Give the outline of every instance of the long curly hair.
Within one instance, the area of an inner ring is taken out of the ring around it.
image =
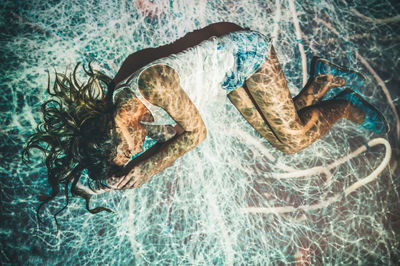
[[[113,148],[111,144],[110,131],[114,125],[113,116],[114,110],[112,102],[112,93],[113,87],[111,78],[100,72],[92,69],[90,62],[87,70],[83,65],[83,70],[89,77],[86,82],[80,83],[77,78],[78,63],[72,72],[68,74],[55,73],[55,81],[51,89],[49,74],[47,93],[53,97],[42,104],[41,109],[43,116],[43,121],[38,125],[36,133],[30,136],[22,155],[24,161],[28,163],[31,149],[38,149],[44,153],[46,166],[48,171],[48,181],[52,189],[49,195],[42,194],[38,197],[41,202],[37,211],[37,216],[40,223],[39,212],[42,206],[59,195],[61,185],[65,186],[66,205],[53,216],[58,227],[56,216],[67,207],[69,201],[68,188],[72,183],[70,191],[72,195],[77,195],[86,199],[86,209],[92,213],[111,210],[103,207],[89,208],[90,194],[77,186],[83,170],[87,169],[90,188],[103,188],[105,179],[115,172],[117,166],[113,165],[109,160]]]

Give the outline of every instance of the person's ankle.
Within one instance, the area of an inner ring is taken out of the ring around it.
[[[313,81],[322,87],[326,87],[327,86],[331,88],[337,87],[341,87],[345,85],[346,84],[346,80],[343,77],[335,76],[331,74],[318,74]]]
[[[331,89],[344,86],[346,83],[345,79],[340,77],[334,76],[330,74],[318,74],[315,78],[312,85],[314,92],[318,98],[321,98],[325,96]]]

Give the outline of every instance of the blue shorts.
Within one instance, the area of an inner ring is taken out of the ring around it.
[[[218,49],[231,49],[234,57],[234,65],[232,69],[228,71],[222,83],[222,87],[226,90],[231,91],[243,85],[247,78],[248,78],[257,71],[260,66],[267,60],[269,52],[271,48],[271,42],[269,38],[258,32],[254,31],[238,31],[222,36]]]

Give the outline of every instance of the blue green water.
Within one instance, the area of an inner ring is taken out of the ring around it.
[[[399,155],[395,116],[386,94],[372,70],[379,76],[386,86],[395,106],[399,111],[400,31],[400,5],[395,1],[286,1],[198,1],[143,0],[141,4],[124,1],[6,1],[0,2],[0,84],[2,93],[0,99],[0,146],[1,154],[0,177],[1,222],[0,235],[0,264],[5,265],[77,265],[107,264],[111,265],[158,264],[189,265],[232,264],[243,265],[294,264],[296,251],[302,247],[312,250],[314,264],[396,264],[399,258]],[[372,147],[358,156],[328,171],[301,178],[278,179],[281,174],[328,166],[377,137],[349,122],[341,121],[323,138],[297,155],[283,155],[255,132],[225,98],[209,99],[200,91],[192,96],[206,101],[204,116],[208,130],[207,140],[143,186],[133,191],[105,193],[93,200],[93,206],[101,205],[113,209],[115,213],[90,214],[85,210],[83,199],[74,198],[67,209],[58,216],[60,229],[57,235],[52,215],[66,203],[62,194],[45,207],[41,214],[46,223],[40,226],[36,218],[37,194],[49,191],[46,181],[46,171],[41,154],[33,154],[33,163],[27,166],[22,163],[20,153],[25,142],[40,120],[40,104],[46,101],[47,71],[71,69],[78,61],[92,61],[95,67],[113,76],[125,58],[137,50],[169,43],[189,32],[218,21],[230,21],[272,36],[292,94],[296,95],[303,83],[302,46],[307,66],[314,54],[362,72],[367,78],[360,92],[384,113],[391,127],[389,134],[382,137],[388,140],[393,150],[391,163],[385,167],[376,180],[322,208],[292,211],[279,214],[271,212],[267,208],[291,206],[311,206],[344,192],[349,186],[371,174],[385,159],[385,149],[382,144]],[[262,212],[250,213],[251,207],[264,208]],[[296,17],[302,34],[296,34]]]

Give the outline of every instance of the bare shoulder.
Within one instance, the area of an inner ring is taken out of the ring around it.
[[[139,89],[146,99],[153,104],[164,108],[179,125],[186,131],[197,131],[206,130],[202,119],[197,109],[188,96],[181,87],[178,73],[171,67],[166,65],[154,65],[142,72],[139,78]]]
[[[178,73],[171,67],[167,65],[160,64],[158,65],[150,66],[142,72],[140,76],[138,81],[139,89],[142,94],[147,100],[153,104],[163,107],[170,107],[171,103],[178,103],[179,100],[183,98],[188,98],[188,97],[181,87],[180,84],[180,79]]]
[[[173,94],[177,92],[173,89],[178,89],[180,81],[178,73],[171,67],[166,65],[159,64],[149,67],[142,72],[139,78],[139,89],[145,98],[149,99],[154,104],[156,104],[163,99],[155,96],[162,96],[158,94],[163,94],[163,96],[167,96],[164,94]]]

